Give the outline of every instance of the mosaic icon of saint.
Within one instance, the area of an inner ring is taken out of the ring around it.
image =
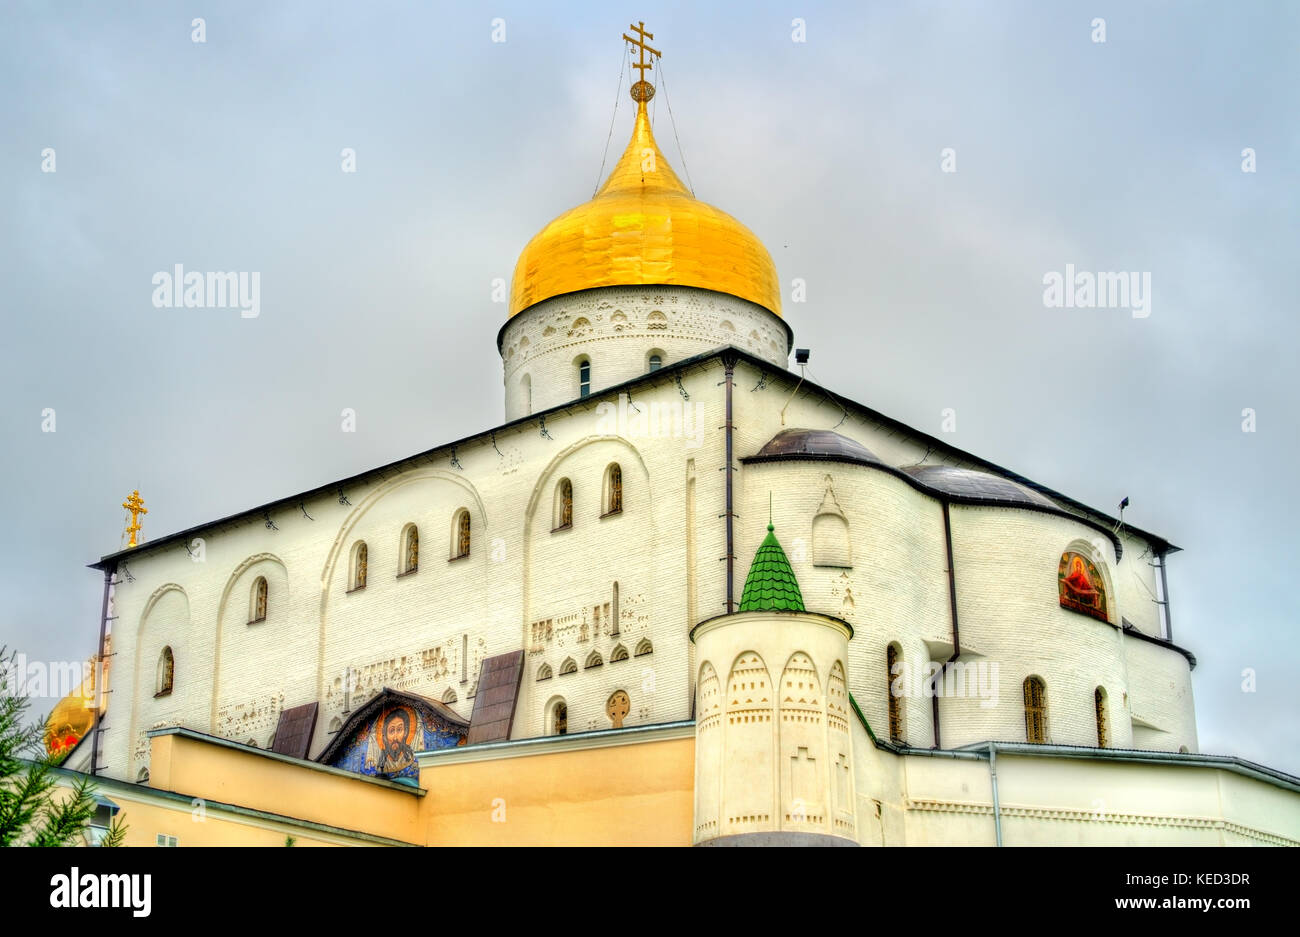
[[[1071,560],[1070,573],[1065,577],[1064,581],[1069,591],[1075,595],[1089,599],[1096,595],[1096,591],[1086,570],[1083,559],[1076,554]]]
[[[396,709],[389,713],[383,722],[382,737],[382,748],[376,764],[377,774],[397,774],[411,767],[415,762],[415,755],[407,740],[410,733],[410,716],[405,709]]]

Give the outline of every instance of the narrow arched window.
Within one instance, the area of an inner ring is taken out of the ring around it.
[[[356,590],[365,588],[368,574],[368,548],[366,542],[362,541],[356,545],[354,552],[353,571],[351,589]]]
[[[1041,678],[1032,675],[1024,681],[1024,698],[1027,740],[1032,743],[1045,743],[1047,736],[1045,700],[1045,685]]]
[[[580,398],[585,398],[590,395],[591,385],[591,364],[589,359],[584,358],[579,361],[579,394]]]
[[[525,374],[521,381],[521,394],[524,412],[528,414],[532,412],[532,392],[531,379],[530,375]]]
[[[250,605],[250,611],[249,624],[263,621],[267,618],[268,602],[268,587],[267,580],[263,577],[257,577],[253,585],[252,598]]]
[[[573,493],[571,481],[565,477],[558,483],[556,491],[555,520],[553,529],[560,530],[572,527],[573,517]]]
[[[890,741],[903,743],[902,696],[902,671],[901,656],[896,645],[890,644],[886,651],[887,674],[888,727]]]
[[[1106,693],[1103,687],[1096,687],[1094,694],[1094,702],[1097,730],[1097,743],[1099,748],[1107,748],[1109,742],[1107,720]]]
[[[171,648],[168,646],[163,648],[159,657],[155,696],[163,696],[172,693],[174,682],[174,656]]]
[[[567,734],[567,704],[562,698],[553,703],[551,707],[551,730],[552,734],[561,735]]]
[[[414,525],[408,525],[403,536],[402,553],[402,562],[401,575],[412,573],[418,571],[419,555],[419,541],[418,528]]]
[[[461,509],[456,515],[453,526],[453,539],[452,560],[469,556],[471,543],[470,530],[470,515],[467,509]]]
[[[658,354],[651,354],[648,360],[648,371],[653,372],[659,370],[662,366],[662,357]]]
[[[621,468],[618,463],[612,463],[607,469],[605,482],[606,494],[605,516],[621,513],[623,506],[623,485]]]

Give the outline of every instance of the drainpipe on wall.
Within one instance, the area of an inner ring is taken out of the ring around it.
[[[724,467],[725,479],[726,595],[726,611],[729,615],[735,611],[734,592],[734,575],[733,486],[733,383],[734,368],[738,358],[726,353],[723,357],[725,380],[725,454],[726,462]]]
[[[992,799],[993,814],[995,825],[996,846],[1001,848],[1003,844],[999,796],[996,769],[996,745],[989,741],[988,746]]]
[[[1161,582],[1161,591],[1164,609],[1165,633],[1165,640],[1173,641],[1171,618],[1169,593],[1166,573],[1167,551],[1158,554]]]
[[[941,748],[941,742],[938,687],[948,668],[961,654],[959,634],[959,621],[955,585],[955,577],[949,504],[945,499],[942,503],[946,548],[948,585],[954,652],[932,679],[931,688],[933,732],[935,749]]]
[[[90,775],[97,775],[103,718],[105,710],[104,701],[104,688],[107,662],[105,656],[106,638],[110,589],[116,568],[115,563],[105,568],[97,662],[98,672],[96,676],[96,706]]]

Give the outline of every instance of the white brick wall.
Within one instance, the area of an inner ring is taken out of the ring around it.
[[[1188,663],[1180,653],[1132,638],[1123,641],[1117,628],[1059,606],[1056,571],[1063,551],[1077,548],[1092,551],[1108,583],[1113,624],[1124,617],[1149,634],[1160,635],[1157,607],[1151,601],[1154,579],[1146,543],[1125,531],[1123,560],[1116,565],[1113,547],[1097,529],[1066,518],[1030,510],[951,505],[962,662],[997,666],[996,705],[983,705],[979,695],[940,699],[941,744],[948,748],[988,739],[1025,740],[1023,680],[1034,673],[1046,680],[1049,742],[1096,745],[1094,689],[1106,688],[1110,747],[1136,745],[1130,717],[1131,695],[1147,701],[1153,719],[1170,728],[1168,737],[1147,733],[1144,743],[1167,751],[1196,742]],[[806,461],[751,464],[741,474],[738,586],[763,534],[771,491],[776,532],[790,557],[808,609],[844,618],[856,629],[850,645],[850,689],[879,738],[888,737],[885,648],[898,641],[906,664],[947,658],[952,635],[941,503],[884,471],[842,463]],[[768,372],[766,386],[751,393],[762,374],[747,364],[737,368],[737,456],[754,455],[776,432],[791,428],[831,429],[859,442],[891,466],[913,464],[925,457],[929,447],[851,413],[847,419],[836,402],[793,391],[796,377]],[[845,570],[812,566],[812,523],[829,481],[852,534],[853,569]],[[923,747],[934,744],[930,698],[906,697],[902,703],[906,742]],[[942,452],[929,452],[928,463],[944,463]]]
[[[528,651],[515,737],[543,733],[546,703],[558,694],[568,703],[570,732],[607,726],[604,703],[617,688],[632,697],[628,726],[690,717],[694,659],[687,633],[699,621],[725,611],[723,366],[717,358],[681,377],[661,375],[636,390],[637,407],[689,407],[699,433],[655,436],[614,425],[599,393],[547,419],[548,439],[531,423],[459,446],[457,469],[445,449],[347,487],[348,506],[331,489],[305,500],[306,518],[293,498],[271,512],[278,530],[268,530],[259,514],[204,531],[203,562],[194,562],[180,545],[142,546],[128,561],[134,580],[115,587],[113,688],[104,748],[110,775],[134,778],[146,761],[137,741],[153,724],[176,724],[265,745],[281,708],[317,700],[322,706],[312,753],[324,747],[330,724],[385,685],[441,699],[452,690],[455,710],[469,717],[478,667],[484,657],[523,648]],[[1128,705],[1169,731],[1167,747],[1196,743],[1185,659],[1173,651],[1129,639],[1121,645],[1116,629],[1058,607],[1055,571],[1062,549],[1097,532],[1074,521],[1022,509],[952,508],[963,645],[1000,665],[999,707],[982,709],[976,700],[944,700],[944,746],[990,738],[1024,738],[1020,680],[1034,672],[1047,679],[1051,740],[1093,744],[1092,689],[1100,683],[1110,692],[1113,745],[1129,744]],[[899,641],[906,662],[927,661],[951,638],[940,503],[886,472],[838,463],[772,463],[741,468],[737,460],[735,599],[765,528],[770,491],[777,534],[792,559],[808,608],[846,619],[857,630],[849,651],[849,686],[879,736],[886,735],[885,644]],[[813,396],[792,393],[797,378],[773,365],[763,386],[760,369],[741,363],[735,375],[735,457],[753,454],[782,427],[835,428],[895,466],[917,462],[930,445]],[[813,568],[811,526],[828,477],[851,530],[853,568]],[[1107,561],[1118,613],[1154,631],[1143,545],[1130,535],[1122,564]],[[624,468],[624,512],[601,519],[601,480],[611,460]],[[574,483],[574,529],[552,533],[553,488],[562,476]],[[904,701],[907,742],[932,744],[929,699]],[[420,526],[419,572],[398,579],[399,531],[410,521]],[[452,515],[463,506],[472,514],[473,547],[470,557],[450,562]],[[176,653],[176,689],[170,697],[153,699],[157,655],[165,643]],[[359,538],[369,543],[369,581],[365,591],[347,593],[350,550]],[[268,619],[248,624],[250,584],[260,574],[271,584]],[[619,643],[632,653],[642,637],[653,642],[653,655],[610,662]],[[615,581],[620,585],[619,636],[603,614]],[[626,342],[624,367],[642,369],[639,339]],[[535,640],[532,624],[550,619],[550,639]],[[579,672],[560,677],[560,664],[572,655]],[[605,663],[589,670],[583,666],[594,649]],[[690,351],[688,335],[664,362]],[[543,661],[556,676],[536,681]],[[770,334],[785,339],[773,318]]]
[[[135,581],[119,584],[114,593],[115,689],[104,748],[111,775],[133,777],[146,762],[129,741],[160,721],[266,745],[281,708],[318,699],[322,707],[312,752],[324,747],[332,721],[386,685],[441,699],[450,687],[458,698],[453,708],[468,718],[474,702],[470,696],[482,658],[524,647],[530,649],[514,734],[520,737],[544,732],[544,704],[557,693],[568,701],[570,732],[608,726],[604,702],[619,688],[632,697],[627,726],[689,718],[691,652],[686,638],[697,605],[705,615],[721,611],[722,501],[719,364],[683,375],[703,435],[617,439],[600,435],[599,395],[548,422],[549,440],[533,424],[458,447],[459,470],[450,465],[450,452],[440,452],[346,489],[350,506],[340,505],[334,490],[305,500],[306,518],[293,500],[271,512],[278,530],[267,529],[259,515],[204,532],[203,562],[195,563],[179,544],[142,548],[127,561]],[[600,518],[603,474],[612,460],[624,468],[624,509],[621,515]],[[574,529],[551,533],[554,484],[567,475],[574,484]],[[152,699],[157,653],[166,642],[177,651],[176,690],[170,698]],[[410,521],[420,528],[420,567],[415,574],[398,578],[398,538]],[[473,545],[470,557],[450,562],[452,514],[462,506],[471,512]],[[369,545],[369,582],[363,591],[347,593],[350,550],[359,538]],[[676,382],[666,376],[637,395],[637,405],[682,405]],[[269,610],[266,622],[248,624],[250,589],[257,574],[269,578]],[[620,635],[606,619],[595,629],[594,608],[611,603],[613,582],[620,583]],[[695,467],[699,520],[683,520],[689,465]],[[547,617],[554,622],[553,639],[534,651],[530,625]],[[688,539],[700,565],[693,592],[683,589]],[[140,627],[150,596],[169,585],[167,602],[159,602]],[[558,676],[566,655],[579,661],[578,674]],[[557,676],[538,684],[535,669],[545,660]],[[583,667],[592,649],[601,653],[602,667]],[[649,638],[654,653],[637,658],[636,645]],[[628,661],[609,661],[620,643],[630,652]],[[350,669],[359,685],[345,694]],[[462,647],[468,650],[462,684]]]

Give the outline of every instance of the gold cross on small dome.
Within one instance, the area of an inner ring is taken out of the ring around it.
[[[624,33],[622,38],[638,49],[639,53],[639,61],[633,63],[632,67],[640,70],[640,79],[631,86],[630,93],[633,99],[638,102],[648,102],[653,96],[655,92],[654,86],[644,79],[646,70],[653,68],[653,64],[646,61],[646,52],[650,53],[656,57],[661,57],[661,52],[647,45],[644,40],[647,38],[654,39],[654,34],[644,30],[644,22],[640,21],[638,25],[630,25],[630,29],[638,34],[638,39]]]

